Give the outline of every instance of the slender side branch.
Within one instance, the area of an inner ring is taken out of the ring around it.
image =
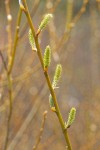
[[[12,43],[12,33],[11,28],[12,16],[10,10],[10,4],[9,6],[10,0],[5,0],[5,4],[7,17],[7,22],[8,20],[7,25],[7,29],[6,27],[8,34],[8,63],[10,60],[11,55]]]
[[[22,12],[22,11],[20,8],[18,15],[18,17],[16,27],[15,35],[14,39],[14,43],[12,53],[11,59],[10,63],[8,67],[9,67],[8,70],[9,75],[10,74],[12,70],[14,63],[16,50],[19,36],[19,28],[21,20]]]
[[[66,4],[67,2],[67,7],[66,12],[67,10],[66,19],[66,25],[65,30],[68,30],[70,22],[72,21],[73,13],[73,9],[74,1],[72,0],[67,0]]]
[[[89,3],[89,0],[84,0],[83,3],[83,4],[79,11],[76,15],[72,20],[71,22],[70,20],[70,24],[69,22],[67,29],[59,41],[57,45],[54,49],[54,51],[61,49],[61,48],[65,43],[65,42],[69,40],[70,36],[70,34],[73,28],[78,21],[82,15],[84,12],[85,14],[87,4]]]
[[[7,150],[8,145],[8,141],[10,128],[10,122],[12,114],[12,99],[13,101],[12,92],[12,80],[10,75],[8,73],[7,77],[8,81],[8,85],[9,99],[9,111],[7,121],[7,130],[6,137],[5,141],[4,150]]]
[[[98,10],[100,10],[100,0],[96,0]]]
[[[7,69],[7,65],[5,61],[2,53],[0,49],[0,54],[2,61],[3,64],[6,72],[9,71]]]
[[[7,74],[8,87],[9,97],[9,112],[7,120],[7,129],[5,142],[4,149],[5,150],[7,149],[8,141],[9,134],[10,122],[12,114],[12,84],[11,77],[8,73],[7,66],[3,56],[0,50],[0,55],[5,69]]]
[[[8,85],[9,99],[9,112],[7,120],[7,128],[6,137],[5,141],[4,150],[6,150],[8,145],[8,140],[9,134],[10,122],[12,114],[12,84],[11,77],[8,73],[7,66],[3,56],[0,50],[0,55],[5,69],[7,74]]]
[[[48,72],[45,71],[44,73],[48,86],[48,87],[53,98],[56,110],[56,113],[60,123],[64,136],[68,147],[68,150],[72,150],[70,142],[68,136],[67,130],[65,130],[65,126],[64,121],[61,114],[57,100],[54,90],[52,86],[52,84],[49,77]],[[32,20],[30,16],[26,1],[27,0],[23,0],[23,4],[25,9],[24,13],[25,13],[30,27],[32,31],[34,38],[37,50],[38,57],[40,61],[43,71],[44,71],[43,57],[42,56],[40,45],[38,41],[38,35],[36,35],[35,30],[33,25]]]
[[[12,114],[12,82],[11,77],[8,73],[8,71],[7,66],[1,51],[0,50],[0,55],[5,69],[7,74],[8,85],[9,99],[9,112],[7,120],[7,129],[5,142],[4,149],[5,150],[7,149],[8,141],[9,134],[10,122]]]
[[[14,42],[13,50],[12,50],[10,55],[9,58],[7,72],[8,87],[9,97],[9,111],[7,121],[7,130],[6,137],[5,141],[4,150],[7,150],[8,145],[8,141],[10,129],[10,124],[12,113],[12,104],[13,100],[12,93],[12,76],[11,75],[14,62],[16,49],[18,41],[19,27],[21,19],[22,10],[20,8],[19,12],[17,22],[15,35]],[[10,2],[8,1],[10,0],[6,1],[6,2]],[[9,40],[8,43],[9,45]]]
[[[44,129],[45,123],[47,116],[47,112],[46,110],[43,114],[43,118],[40,130],[36,144],[33,148],[33,150],[36,150],[41,140]]]
[[[55,0],[55,1],[51,8],[48,7],[50,1],[50,3],[53,3],[51,0],[47,0],[47,7],[49,11],[49,13],[54,13],[58,5],[61,1],[62,0]]]

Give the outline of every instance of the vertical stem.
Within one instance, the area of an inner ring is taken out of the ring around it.
[[[28,22],[33,34],[37,50],[37,54],[41,64],[42,68],[43,71],[45,76],[46,82],[47,80],[48,87],[53,98],[56,110],[56,113],[60,123],[62,130],[63,133],[68,147],[68,150],[72,150],[68,135],[67,130],[65,130],[64,120],[63,120],[59,107],[55,93],[53,87],[52,89],[52,84],[49,77],[48,72],[44,72],[44,67],[43,60],[43,59],[40,46],[38,41],[38,37],[35,32],[34,26],[33,25],[32,20],[30,16],[26,1],[27,0],[23,0],[23,2],[25,10],[24,12],[25,12]]]
[[[9,64],[8,63],[7,74],[8,85],[9,99],[9,112],[7,122],[7,130],[6,137],[5,141],[4,150],[7,150],[8,145],[8,141],[10,129],[10,124],[12,113],[12,99],[13,101],[12,92],[12,75],[11,77],[12,69],[14,64],[16,49],[18,41],[19,33],[19,27],[21,20],[22,11],[20,8],[18,15],[17,23],[16,28],[14,40],[14,44],[11,55],[10,56],[10,61],[8,62]]]
[[[4,150],[6,150],[8,145],[8,141],[10,129],[10,124],[12,113],[12,84],[11,75],[8,74],[7,77],[8,81],[8,85],[9,99],[9,111],[7,121],[7,128],[6,137],[5,141]]]
[[[0,54],[2,61],[2,62],[4,66],[5,71],[6,71],[8,83],[8,87],[9,97],[9,111],[7,119],[7,128],[6,137],[5,141],[4,150],[6,150],[8,145],[8,141],[10,126],[10,122],[12,114],[12,82],[10,73],[9,75],[8,72],[7,66],[1,51],[0,50]]]

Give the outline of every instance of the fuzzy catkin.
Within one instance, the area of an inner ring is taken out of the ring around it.
[[[56,68],[53,81],[52,86],[55,88],[57,85],[62,73],[62,68],[61,64],[58,64]]]
[[[74,122],[76,114],[76,109],[73,107],[72,107],[69,114],[67,123],[67,127],[68,127]]]
[[[32,32],[31,28],[30,30],[29,28],[28,38],[29,36],[29,42],[32,48],[32,49],[36,48],[34,38]]]
[[[51,50],[49,45],[48,45],[45,50],[44,55],[43,61],[44,63],[44,68],[46,68],[50,65],[51,59]]]
[[[39,26],[39,30],[42,31],[47,25],[53,16],[52,14],[46,14],[43,19]]]
[[[49,99],[49,103],[51,108],[56,106],[53,105],[55,104],[54,103],[53,99],[50,93]]]

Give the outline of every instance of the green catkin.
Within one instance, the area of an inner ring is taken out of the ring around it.
[[[73,107],[72,107],[69,114],[67,123],[66,124],[66,128],[70,127],[74,121],[75,119],[76,113],[76,109]]]
[[[56,110],[53,99],[50,93],[49,99],[49,103],[50,107],[53,112],[56,112]]]
[[[53,82],[52,85],[54,89],[57,85],[62,73],[62,68],[61,64],[58,64],[55,71]]]
[[[29,42],[32,48],[32,50],[35,50],[36,48],[34,38],[32,32],[31,28],[30,30],[29,28],[28,38],[29,36]]]
[[[48,45],[45,50],[44,55],[43,61],[44,63],[44,68],[48,68],[49,64],[50,66],[51,58],[51,50],[49,45]]]
[[[39,26],[39,29],[37,30],[41,31],[45,28],[51,19],[52,17],[53,19],[53,15],[51,14],[46,14],[43,19]]]
[[[51,108],[54,107],[55,107],[54,104],[53,99],[50,93],[49,99],[49,103]]]

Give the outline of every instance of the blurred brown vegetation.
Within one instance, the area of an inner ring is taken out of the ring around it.
[[[84,4],[82,0],[73,1],[68,13],[68,0],[33,0],[27,0],[28,4],[33,20],[36,30],[44,14],[48,12],[52,12],[54,14],[54,18],[46,30],[41,33],[40,40],[43,52],[46,46],[46,45],[50,44],[52,51],[52,62],[49,73],[52,80],[56,64],[60,62],[63,67],[63,71],[62,78],[60,84],[60,88],[56,91],[59,104],[62,113],[65,120],[67,119],[69,110],[72,106],[76,107],[77,111],[76,119],[74,123],[70,129],[69,127],[69,136],[72,144],[73,150],[100,150],[100,115],[100,58],[100,2],[95,0],[89,0],[89,3],[87,3],[86,7],[83,7],[83,11],[80,10]],[[10,126],[9,143],[8,150],[31,150],[36,141],[40,128],[43,115],[42,115],[45,110],[49,111],[48,112],[46,122],[43,134],[42,139],[38,147],[39,150],[61,150],[65,149],[65,143],[57,117],[51,112],[48,101],[49,92],[36,53],[32,52],[28,39],[28,32],[29,28],[24,13],[22,17],[20,33],[19,40],[17,47],[16,55],[14,64],[12,72],[13,94],[13,111]],[[8,84],[5,70],[0,56],[0,150],[3,150],[5,139],[7,123],[7,115],[9,110]],[[7,20],[5,7],[4,0],[0,0],[0,50],[2,53],[7,65],[7,34],[6,30],[7,26]],[[12,38],[13,40],[16,24],[16,20],[19,6],[17,1],[10,0],[10,5],[12,17]],[[72,21],[71,28],[67,25]],[[67,33],[66,31],[66,27],[68,27]]]

